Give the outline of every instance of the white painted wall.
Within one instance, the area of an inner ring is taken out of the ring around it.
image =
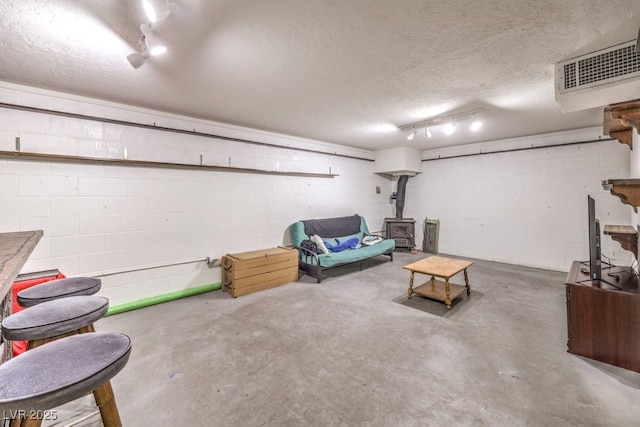
[[[381,230],[384,218],[392,215],[388,180],[373,173],[373,162],[319,154],[224,141],[187,135],[2,108],[0,112],[0,150],[14,151],[16,137],[20,138],[21,151],[123,159],[125,147],[128,159],[199,164],[201,154],[205,164],[231,166],[275,170],[339,174],[334,179],[158,168],[151,168],[0,157],[0,232],[42,229],[45,235],[23,269],[28,272],[58,268],[67,276],[95,275],[147,267],[151,268],[136,272],[103,276],[103,293],[115,305],[221,281],[219,267],[208,267],[204,261],[168,267],[159,266],[288,244],[287,226],[300,219],[357,214],[365,216],[372,230]],[[0,87],[0,102],[16,104],[123,120],[198,131],[373,159],[373,153],[317,142],[226,126],[14,86]],[[376,195],[376,185],[384,190]]]
[[[219,140],[2,108],[0,112],[0,150],[12,151],[19,136],[22,151],[123,159],[125,147],[129,159],[198,163],[202,154],[204,164],[229,165],[274,170],[340,174],[334,179],[136,167],[0,157],[0,232],[44,229],[44,236],[22,272],[59,268],[67,276],[92,275],[148,267],[141,271],[103,276],[103,293],[115,305],[221,281],[219,269],[198,261],[167,267],[160,266],[290,243],[286,228],[295,220],[361,213],[375,232],[383,229],[384,218],[395,216],[395,207],[389,196],[396,190],[397,178],[374,174],[374,162],[313,153],[228,142]],[[430,161],[423,162],[423,173],[408,180],[404,216],[416,218],[417,243],[420,248],[424,218],[438,218],[441,222],[439,250],[443,253],[565,271],[573,259],[588,259],[586,194],[594,196],[602,224],[628,224],[631,208],[601,188],[602,179],[638,176],[638,158],[631,171],[629,148],[613,141]],[[374,153],[318,142],[238,128],[21,87],[0,85],[0,102],[37,107],[231,136],[276,144],[374,159]],[[424,159],[497,150],[532,147],[602,138],[599,128],[502,141],[423,152]],[[603,253],[619,264],[630,264],[632,257],[615,242],[603,235]]]
[[[440,219],[439,253],[464,256],[563,271],[567,271],[574,259],[588,259],[588,245],[587,194],[596,200],[597,216],[602,224],[628,224],[631,208],[602,188],[601,181],[610,178],[624,178],[629,176],[629,147],[613,140],[570,146],[539,148],[531,150],[488,154],[425,162],[422,174],[408,180],[412,185],[408,192],[406,212],[420,221],[429,218]],[[603,139],[600,129],[587,129],[578,131],[486,143],[479,145],[424,152],[424,158],[434,158],[499,150],[543,146],[552,144]],[[633,257],[607,236],[602,236],[603,254],[611,258],[615,264],[629,265]]]

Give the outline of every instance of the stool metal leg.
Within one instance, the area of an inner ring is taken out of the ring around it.
[[[96,403],[100,411],[103,423],[105,427],[121,427],[122,425],[110,382],[108,381],[93,392]]]

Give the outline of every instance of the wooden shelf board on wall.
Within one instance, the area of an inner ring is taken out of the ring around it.
[[[7,157],[19,157],[34,160],[39,159],[59,161],[66,161],[92,163],[101,163],[135,167],[151,167],[160,168],[183,169],[215,171],[239,173],[246,173],[289,176],[323,178],[333,178],[340,175],[331,173],[314,173],[306,172],[266,170],[253,168],[246,168],[227,166],[220,166],[201,164],[194,164],[138,160],[107,158],[100,158],[80,156],[16,151],[0,151],[0,156]]]

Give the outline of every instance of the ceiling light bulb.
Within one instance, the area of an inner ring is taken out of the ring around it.
[[[476,120],[474,121],[473,121],[470,127],[470,130],[474,132],[479,130],[482,126],[482,122],[480,120]]]
[[[427,126],[425,130],[425,133],[427,138],[431,138],[432,136],[432,134],[429,128],[429,126]]]
[[[141,30],[144,35],[144,40],[150,54],[155,56],[165,53],[167,49],[163,42],[152,32],[151,28],[148,24],[144,24],[140,26]]]
[[[151,55],[156,56],[166,53],[167,49],[165,46],[156,46],[152,48],[151,47],[149,51]]]
[[[415,129],[407,136],[407,139],[411,141],[412,140],[413,140],[417,132]]]
[[[144,0],[142,1],[145,12],[151,23],[154,23],[165,19],[173,13],[177,12],[178,6],[173,3],[168,3],[164,0]]]
[[[446,123],[443,128],[443,132],[447,135],[450,135],[454,133],[455,131],[455,124],[451,122],[447,123]]]

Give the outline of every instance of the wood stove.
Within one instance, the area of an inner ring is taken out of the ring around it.
[[[415,246],[415,220],[412,218],[385,218],[386,237],[394,239],[396,248],[400,248],[413,249]]]

